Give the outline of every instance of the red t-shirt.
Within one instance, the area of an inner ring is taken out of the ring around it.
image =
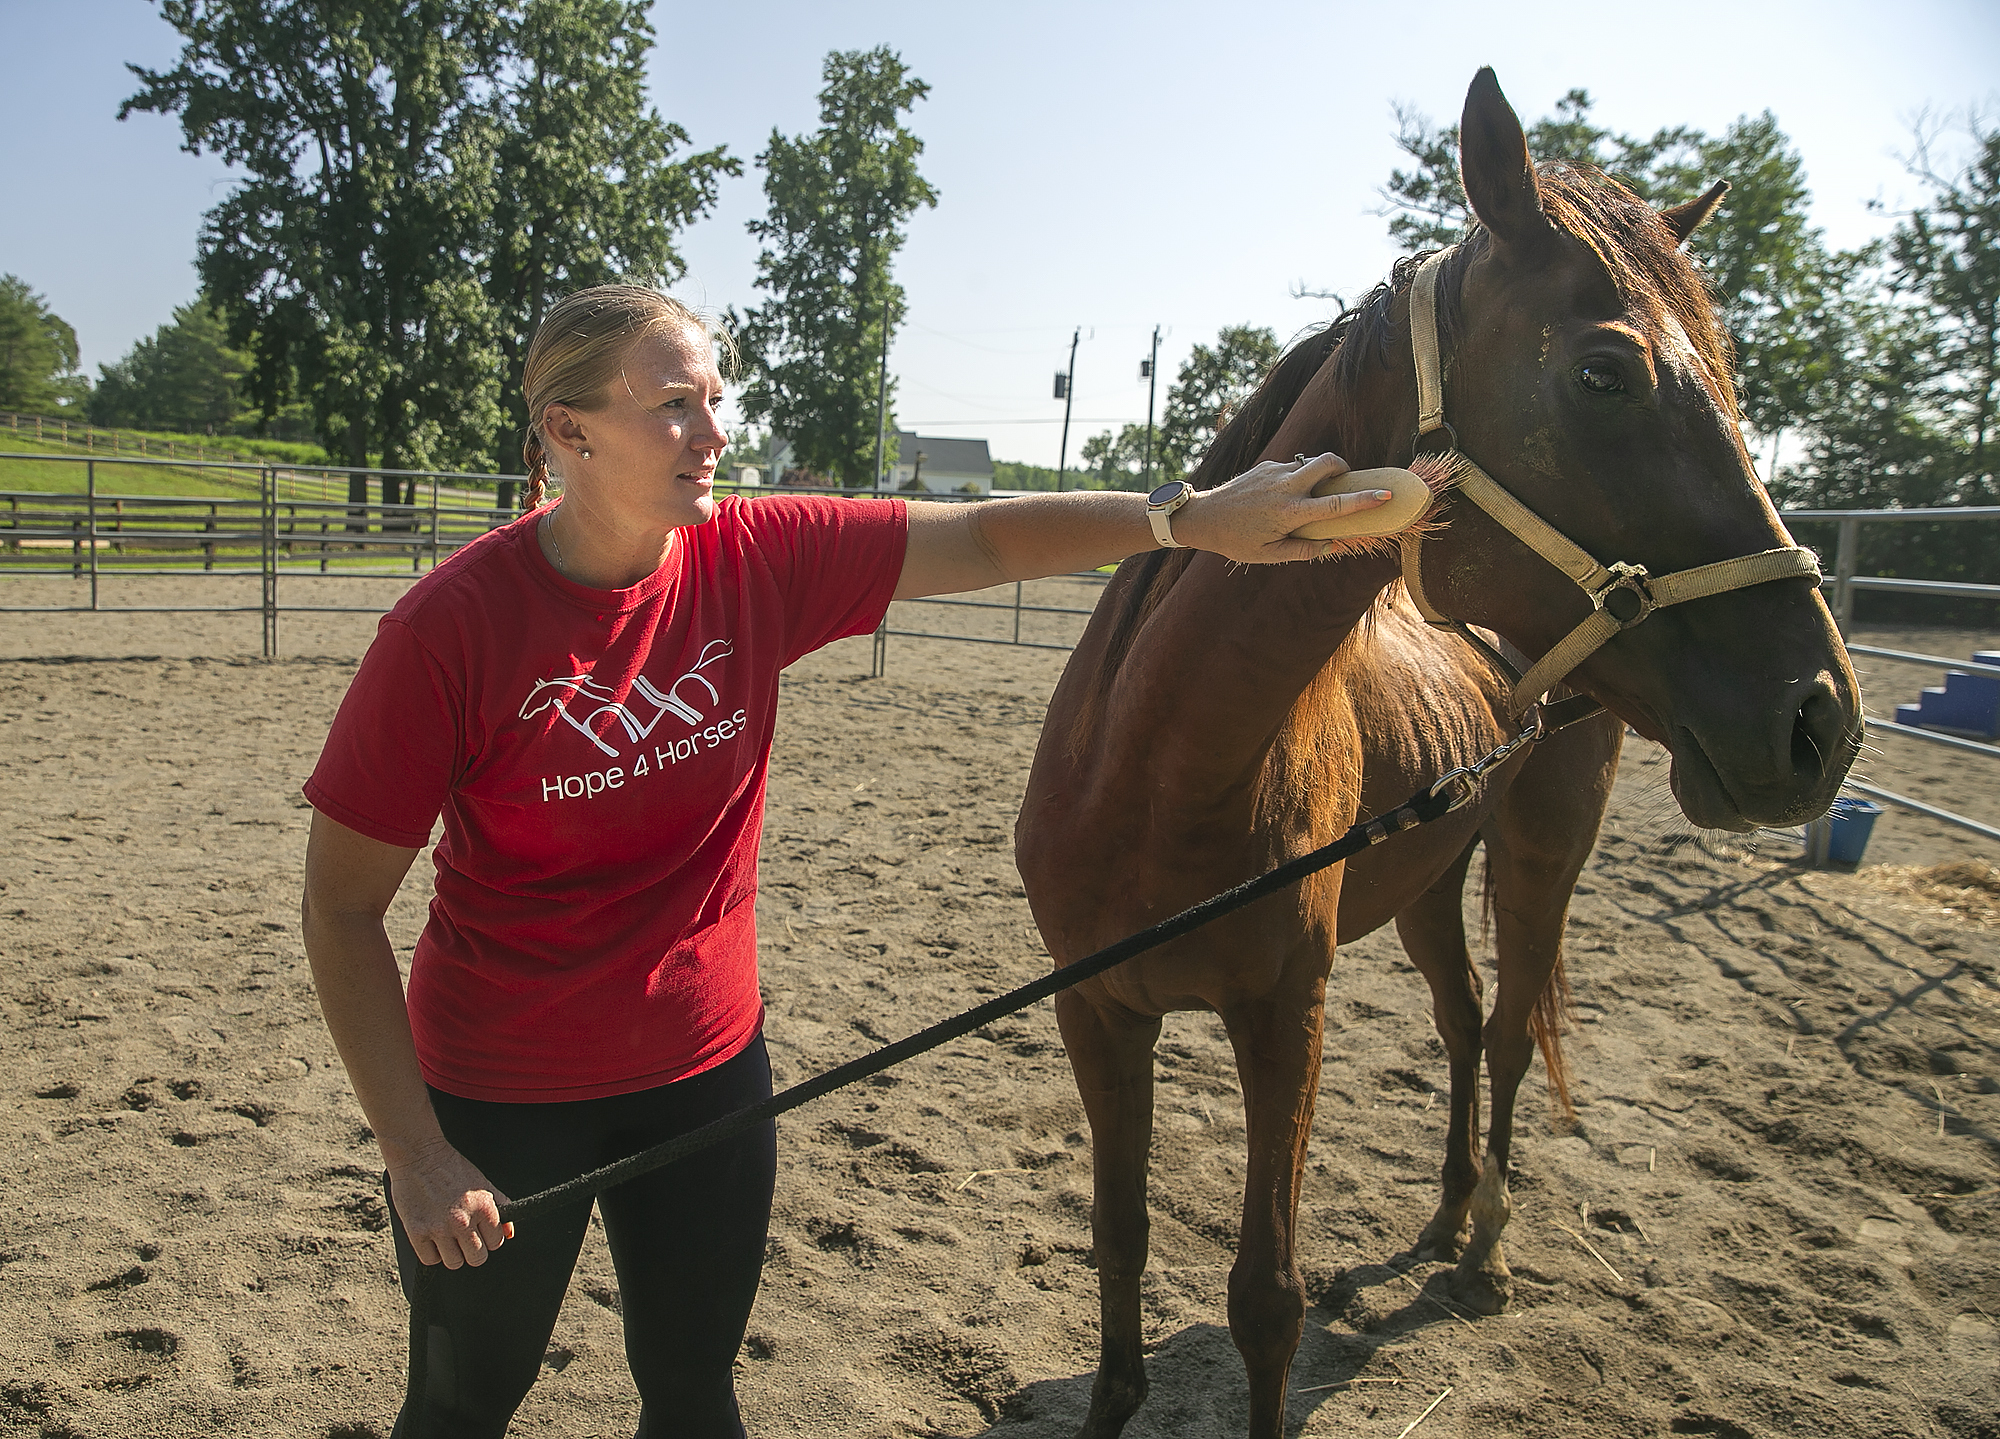
[[[662,569],[628,590],[598,591],[565,580],[540,552],[534,512],[470,544],[414,586],[386,617],[343,702],[304,794],[321,813],[392,846],[421,847],[442,812],[435,895],[413,958],[408,997],[418,1056],[430,1084],[466,1098],[518,1102],[593,1098],[661,1085],[722,1063],[752,1041],[761,1022],[752,898],[780,669],[819,646],[873,630],[885,612],[903,561],[908,522],[900,499],[722,498],[710,523],[675,531]]]

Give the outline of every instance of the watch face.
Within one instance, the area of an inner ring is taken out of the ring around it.
[[[1168,504],[1179,496],[1186,482],[1178,480],[1161,485],[1149,493],[1148,499],[1149,505],[1160,506]]]

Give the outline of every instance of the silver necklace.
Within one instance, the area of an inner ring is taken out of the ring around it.
[[[550,544],[555,567],[565,578],[569,577],[566,564],[554,527],[555,513],[561,507],[560,503],[552,507],[542,523]]]

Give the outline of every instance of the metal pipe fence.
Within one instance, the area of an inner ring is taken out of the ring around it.
[[[490,485],[524,483],[522,475],[353,468],[179,458],[0,452],[0,460],[79,466],[82,491],[0,490],[0,577],[65,576],[90,583],[87,605],[0,605],[0,613],[239,613],[260,615],[264,657],[279,655],[281,615],[308,613],[383,614],[383,605],[288,604],[281,585],[286,578],[415,579],[473,540],[517,517],[512,509],[499,509]],[[1837,524],[1829,602],[1844,634],[1851,627],[1855,594],[1867,591],[2000,600],[2000,584],[1933,581],[1855,574],[1863,524],[2000,520],[2000,506],[1950,509],[1781,511],[1786,521]],[[1089,618],[1095,607],[1028,603],[1023,583],[1015,583],[1012,600],[937,596],[896,602],[1001,617],[1000,633],[954,633],[882,624],[874,634],[873,673],[885,675],[891,637],[1067,651],[1075,642],[1024,635],[1024,617]],[[105,600],[106,581],[140,575],[258,576],[262,584],[256,605],[118,605]],[[175,472],[181,483],[199,475],[237,491],[229,494],[132,493],[100,486],[101,473],[144,467]],[[1948,747],[1984,758],[2000,758],[2000,746],[1868,717],[1869,731]],[[1850,780],[1848,788],[1992,839],[2000,829],[1876,786]],[[1969,660],[1850,643],[1851,654],[1937,668],[1976,668]],[[409,485],[411,500],[388,503],[349,498],[344,492],[355,478]],[[854,491],[717,485],[719,492],[853,495]],[[1110,576],[1093,571],[1065,577],[1102,586]],[[985,497],[954,494],[924,498],[975,503]]]
[[[1786,522],[1832,521],[1838,524],[1833,571],[1824,582],[1831,608],[1844,635],[1852,626],[1855,594],[1865,591],[2000,600],[2000,584],[1943,582],[1855,574],[1862,524],[1919,521],[2000,520],[2000,507],[1965,507],[1947,510],[1781,511]],[[1021,639],[1022,614],[1063,614],[1087,617],[1093,610],[1023,604],[1021,584],[1016,584],[1013,603],[935,598],[898,602],[904,604],[958,605],[1012,613],[1013,637],[961,635],[893,628],[886,619],[875,635],[873,674],[885,674],[889,637],[925,638],[1059,650],[1073,649],[1073,645]],[[1850,779],[1844,788],[1991,839],[2000,839],[2000,828],[1863,781]],[[1866,716],[1863,723],[1874,733],[1911,739],[1990,759],[2000,759],[2000,746]],[[1849,653],[1947,669],[1981,670],[1989,668],[1971,660],[1848,643]],[[1824,861],[1829,830],[1822,820],[1797,837],[1817,863]],[[1109,576],[1093,573],[1073,577],[1105,581]]]
[[[82,490],[0,490],[0,578],[66,576],[90,584],[87,603],[55,605],[0,604],[0,613],[241,613],[261,616],[263,656],[279,655],[281,615],[310,613],[383,614],[385,606],[289,602],[281,583],[288,578],[387,579],[419,577],[467,543],[517,518],[515,510],[499,508],[490,485],[525,482],[525,476],[475,472],[444,472],[127,456],[0,452],[0,459],[72,466],[81,471]],[[132,605],[109,602],[105,582],[128,576],[187,576],[260,577],[261,596],[255,605]],[[191,482],[233,487],[235,493],[178,494],[122,491],[102,481],[137,469],[184,484]],[[414,493],[406,502],[352,499],[345,493],[354,478],[366,483],[389,479]],[[791,494],[837,494],[845,491],[786,489]],[[717,490],[777,493],[724,484]]]

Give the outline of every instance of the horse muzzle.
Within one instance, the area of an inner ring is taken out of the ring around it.
[[[1737,698],[1724,704],[1680,705],[1666,733],[1672,756],[1672,789],[1684,814],[1696,826],[1742,832],[1757,828],[1798,825],[1819,817],[1832,804],[1858,750],[1859,710],[1844,702],[1831,675],[1791,683],[1771,702],[1750,705]]]

